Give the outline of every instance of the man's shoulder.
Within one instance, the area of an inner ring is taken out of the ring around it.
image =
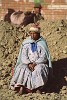
[[[42,35],[40,38],[41,41],[46,42],[46,41],[45,37],[44,39]]]
[[[45,38],[44,38],[41,36],[38,42],[38,44],[44,47],[47,47],[48,46],[46,41]]]
[[[28,38],[24,39],[23,44],[22,42],[23,45],[28,44],[31,42],[31,38],[30,37],[26,37]]]

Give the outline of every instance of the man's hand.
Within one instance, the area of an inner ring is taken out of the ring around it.
[[[34,63],[30,63],[28,66],[31,71],[34,71],[34,67],[37,65]]]

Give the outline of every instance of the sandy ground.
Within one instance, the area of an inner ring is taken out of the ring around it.
[[[9,87],[10,81],[12,77],[12,68],[15,66],[17,58],[21,44],[26,37],[28,37],[28,30],[30,26],[31,25],[26,26],[24,29],[20,26],[21,27],[14,25],[10,24],[6,22],[1,21],[0,24],[0,100],[16,100],[14,99],[21,100],[67,100],[67,20],[62,20],[50,21],[44,20],[46,21],[40,21],[40,25],[42,29],[41,34],[46,40],[48,44],[48,45],[52,60],[53,70],[54,78],[50,81],[48,81],[46,85],[44,90],[45,92],[41,94],[36,93],[32,93],[24,94],[20,96],[16,93],[14,92],[16,91],[9,90]]]

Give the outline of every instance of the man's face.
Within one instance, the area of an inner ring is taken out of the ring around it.
[[[38,40],[40,36],[40,34],[35,32],[30,32],[30,35],[33,40]]]
[[[39,8],[34,8],[34,11],[36,14],[41,12],[41,9]]]

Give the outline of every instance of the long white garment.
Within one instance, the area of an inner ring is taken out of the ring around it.
[[[31,48],[31,44],[29,43],[30,44],[25,44],[23,47],[21,55],[21,64],[20,64],[16,67],[15,72],[11,80],[10,86],[11,85],[13,85],[15,87],[19,85],[22,85],[31,90],[37,88],[46,84],[48,77],[49,70],[47,69],[49,69],[47,63],[46,64],[47,60],[47,56],[46,53],[41,46],[37,45],[37,50],[34,52],[32,52]],[[34,70],[33,73],[30,69],[29,71],[28,64],[32,62],[34,62],[38,65],[36,65]]]

